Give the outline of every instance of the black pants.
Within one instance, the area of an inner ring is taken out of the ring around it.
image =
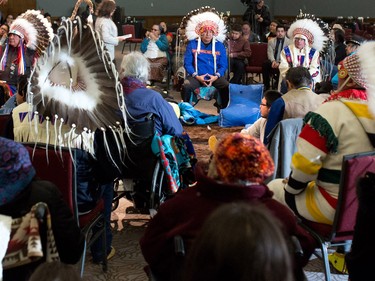
[[[212,83],[212,86],[216,88],[219,92],[220,97],[221,99],[221,103],[220,107],[224,109],[227,105],[229,101],[229,82],[223,77],[221,77]],[[193,77],[189,76],[184,80],[184,83],[182,87],[181,96],[184,102],[189,102],[192,94],[194,90],[204,85],[198,81],[198,80]]]
[[[267,60],[263,63],[262,68],[262,75],[263,79],[264,89],[267,90],[270,88],[270,78],[271,76],[275,76],[275,79],[278,84],[279,76],[279,70],[274,68],[272,68],[272,62],[269,60]],[[272,86],[271,84],[271,88],[275,88]]]
[[[231,58],[230,61],[230,71],[233,72],[233,76],[231,80],[230,79],[230,83],[235,84],[242,84],[242,80],[245,73],[245,64],[244,60],[235,58]]]

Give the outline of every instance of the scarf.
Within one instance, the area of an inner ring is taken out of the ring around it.
[[[131,93],[135,90],[141,88],[146,88],[146,85],[140,80],[134,77],[124,77],[121,81],[121,83],[123,87],[123,91],[125,95],[127,95]]]
[[[35,175],[35,171],[31,163],[27,149],[21,144],[5,138],[0,137],[0,205],[6,204],[12,200],[24,189],[30,184]]]

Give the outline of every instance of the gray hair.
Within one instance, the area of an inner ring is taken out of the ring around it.
[[[121,67],[120,74],[121,78],[126,77],[133,77],[138,79],[142,81],[142,82],[146,82],[150,79],[148,79],[149,75],[149,70],[150,66],[148,61],[146,57],[141,53],[137,51],[128,54],[124,56],[121,63]]]

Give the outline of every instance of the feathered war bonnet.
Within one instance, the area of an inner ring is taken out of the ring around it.
[[[292,39],[297,38],[303,38],[308,44],[311,48],[313,48],[318,52],[322,51],[325,45],[328,40],[328,38],[317,22],[312,19],[305,18],[303,19],[298,19],[293,23],[288,30],[288,37]]]
[[[208,6],[206,6],[192,11],[182,19],[182,24],[185,28],[185,35],[188,41],[198,39],[197,51],[195,54],[195,60],[197,60],[197,56],[200,52],[201,46],[201,34],[209,30],[213,31],[212,49],[212,53],[214,57],[215,64],[214,67],[216,73],[216,59],[215,44],[216,40],[222,43],[226,37],[226,26],[224,22],[219,14],[215,9]],[[198,72],[197,68],[197,64],[195,62],[196,72]]]
[[[91,25],[82,25],[79,16],[73,21],[68,18],[58,30],[59,35],[52,46],[49,56],[39,60],[36,69],[31,75],[31,83],[28,93],[28,101],[35,112],[29,112],[29,116],[33,116],[33,122],[45,123],[47,133],[54,135],[55,140],[48,138],[42,142],[58,144],[65,146],[82,148],[92,153],[94,152],[94,144],[93,140],[94,132],[98,129],[105,131],[109,128],[113,131],[114,135],[116,130],[121,130],[120,125],[124,122],[127,129],[124,99],[116,68],[98,33],[94,31]],[[75,140],[79,139],[79,147]],[[64,139],[63,145],[59,140]],[[69,136],[66,138],[67,130]]]
[[[37,10],[28,10],[16,18],[13,22],[10,27],[9,34],[14,34],[20,37],[20,40],[18,52],[18,74],[21,75],[25,73],[26,65],[24,59],[25,47],[35,51],[35,59],[41,56],[41,55],[47,48],[52,40],[54,36],[53,30],[50,22]],[[7,44],[4,54],[1,60],[1,70],[5,69],[6,62],[9,45]]]

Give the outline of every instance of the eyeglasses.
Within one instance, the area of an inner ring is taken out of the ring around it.
[[[305,41],[305,39],[303,38],[294,38],[294,41]]]

